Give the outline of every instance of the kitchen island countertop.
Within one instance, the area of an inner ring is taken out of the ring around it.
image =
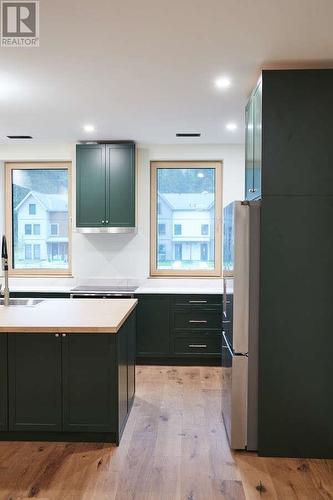
[[[59,299],[55,300],[45,300],[34,306],[0,306],[0,333],[110,333],[115,335],[135,308],[137,304],[137,299],[111,299],[107,300],[99,299],[78,299],[74,300],[66,299]]]

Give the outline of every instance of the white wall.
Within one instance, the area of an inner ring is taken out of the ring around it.
[[[136,235],[109,235],[105,234],[85,235],[74,233],[73,242],[73,274],[75,279],[94,278],[132,278],[145,279],[149,274],[149,235],[150,213],[150,185],[149,166],[151,160],[223,160],[223,202],[224,206],[234,199],[243,199],[244,183],[244,145],[138,145],[138,216],[137,221],[138,231]],[[21,145],[13,145],[0,145],[0,234],[4,233],[4,190],[3,161],[72,160],[74,166],[75,154],[75,146],[71,144],[53,144],[41,145],[35,144]]]

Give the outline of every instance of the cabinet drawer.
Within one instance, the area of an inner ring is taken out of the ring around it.
[[[218,310],[204,309],[193,309],[189,310],[187,309],[185,310],[176,310],[174,313],[174,329],[183,329],[187,328],[194,329],[222,329],[222,312]]]
[[[195,306],[199,307],[209,305],[215,305],[220,306],[222,303],[222,295],[177,295],[172,298],[172,304],[176,306],[182,306],[186,305],[191,306]]]
[[[221,338],[220,334],[195,334],[191,336],[189,335],[174,335],[174,353],[177,354],[195,355],[216,354],[221,354]]]

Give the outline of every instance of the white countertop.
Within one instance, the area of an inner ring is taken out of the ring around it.
[[[35,283],[30,285],[28,283],[23,285],[21,279],[19,284],[15,284],[15,279],[10,280],[10,289],[12,292],[50,293],[70,293],[71,289],[78,285],[90,284],[90,286],[94,284],[113,287],[112,285],[123,286],[133,285],[139,287],[135,290],[135,294],[223,294],[223,280],[218,278],[149,278],[145,280],[116,279],[114,280],[84,280],[71,284],[58,285],[50,284],[36,285]],[[227,292],[232,294],[233,288],[233,280],[227,277]]]
[[[106,301],[102,299],[79,299],[75,300],[67,299],[58,299],[56,300],[46,300],[32,307],[20,306],[0,306],[0,332],[5,333],[115,333],[116,334],[138,303],[138,299],[111,299]]]
[[[171,279],[167,278],[163,279],[157,279],[148,279],[134,292],[137,294],[200,294],[204,295],[209,294],[223,294],[223,279],[194,279]],[[233,289],[233,279],[227,279],[227,293],[232,293]]]

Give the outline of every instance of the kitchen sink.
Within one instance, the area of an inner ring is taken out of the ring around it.
[[[41,299],[27,299],[21,298],[23,299],[17,298],[19,299],[12,298],[11,300],[10,298],[9,305],[12,306],[19,306],[32,307],[44,301]],[[4,305],[4,299],[0,299],[0,305]]]

